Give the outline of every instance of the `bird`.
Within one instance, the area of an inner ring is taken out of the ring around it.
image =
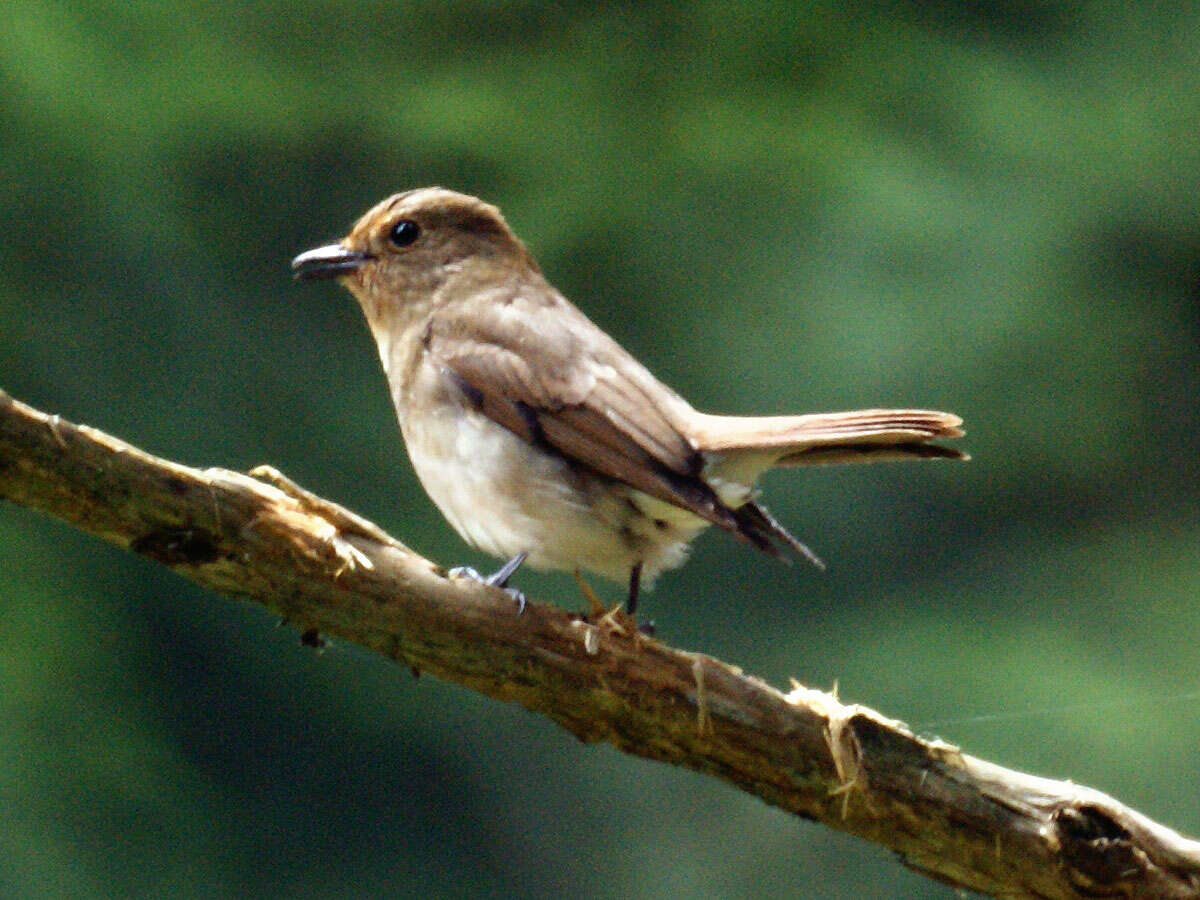
[[[950,413],[916,409],[880,409],[781,416],[732,416],[701,413],[659,380],[552,285],[496,207],[478,198],[437,186],[395,193],[366,212],[342,240],[301,253],[291,262],[296,279],[336,279],[357,299],[376,343],[411,464],[423,487],[450,525],[470,546],[507,562],[490,577],[460,569],[502,589],[522,563],[541,570],[586,571],[626,584],[625,607],[630,616],[658,575],[685,563],[692,539],[713,524],[773,557],[822,562],[767,511],[754,485],[772,467],[899,459],[966,458],[961,451],[932,441],[963,436],[962,419]]]

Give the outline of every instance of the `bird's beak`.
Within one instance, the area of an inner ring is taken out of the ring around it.
[[[307,280],[331,279],[351,274],[357,270],[364,262],[373,258],[369,253],[349,249],[340,244],[332,244],[313,249],[299,255],[293,259],[291,266],[297,279]]]

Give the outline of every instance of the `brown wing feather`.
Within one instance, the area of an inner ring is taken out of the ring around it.
[[[659,382],[569,303],[559,297],[552,315],[547,313],[547,297],[528,302],[522,295],[464,315],[445,309],[433,318],[425,346],[435,363],[461,382],[482,413],[527,440],[544,443],[549,449],[606,476],[744,536],[746,528],[700,476],[703,459],[672,419],[672,411],[690,410],[680,398]],[[521,347],[537,343],[534,355],[520,352]]]

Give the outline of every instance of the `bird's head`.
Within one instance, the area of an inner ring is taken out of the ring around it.
[[[291,262],[298,279],[338,279],[356,296],[372,323],[385,319],[408,318],[414,308],[424,308],[437,303],[449,281],[460,279],[491,285],[518,273],[537,270],[536,264],[495,207],[471,196],[432,186],[393,195],[366,212],[343,240],[302,253]]]

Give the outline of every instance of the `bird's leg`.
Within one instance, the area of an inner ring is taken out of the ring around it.
[[[497,571],[490,575],[484,576],[471,567],[455,567],[448,572],[450,577],[465,577],[503,590],[519,604],[518,615],[524,611],[526,603],[525,595],[519,590],[507,586],[509,580],[516,572],[528,556],[527,551],[521,551],[506,562]]]
[[[512,557],[494,573],[484,579],[484,583],[501,588],[506,588],[509,580],[516,572],[528,556],[527,551],[521,551]]]
[[[653,637],[656,629],[654,621],[636,622],[634,615],[638,600],[643,566],[643,562],[639,561],[632,566],[630,573],[626,606],[626,611],[631,620],[635,622],[638,634],[648,637]]]
[[[639,595],[640,583],[643,563],[639,561],[631,567],[628,585],[628,591],[626,603],[626,611],[631,617],[634,615]]]

